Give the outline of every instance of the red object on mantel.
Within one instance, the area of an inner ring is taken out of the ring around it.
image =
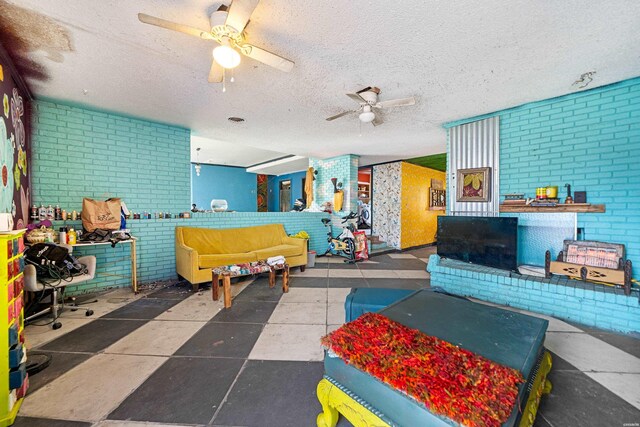
[[[525,381],[519,371],[499,364],[435,337],[427,335],[416,329],[412,329],[377,313],[367,313],[346,324],[321,339],[321,343],[336,354],[346,362],[375,377],[392,387],[405,393],[424,405],[433,413],[445,416],[468,427],[499,427],[507,420],[517,399],[518,391],[517,385]]]

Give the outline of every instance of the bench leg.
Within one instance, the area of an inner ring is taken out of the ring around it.
[[[317,386],[317,396],[323,410],[317,417],[317,427],[335,427],[338,421],[339,413],[334,407],[330,405],[329,396],[333,385],[325,379],[322,379]]]
[[[289,289],[289,277],[290,279],[289,272],[289,268],[288,264],[285,264],[283,271],[282,282],[283,289],[283,293],[288,293]]]
[[[223,285],[224,307],[226,308],[230,308],[232,303],[231,302],[231,286],[230,275],[228,274],[223,274]]]
[[[213,301],[218,301],[219,297],[219,275],[214,273],[213,273],[212,282],[212,297]]]
[[[269,287],[272,288],[275,286],[276,278],[276,272],[274,268],[271,268],[269,272]]]

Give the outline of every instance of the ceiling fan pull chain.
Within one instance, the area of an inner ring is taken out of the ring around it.
[[[222,91],[223,93],[226,92],[226,70],[227,69],[223,68],[222,75],[222,84],[223,86]]]
[[[235,80],[234,76],[234,72],[233,70],[235,69],[231,69],[231,76],[230,81],[232,84]]]

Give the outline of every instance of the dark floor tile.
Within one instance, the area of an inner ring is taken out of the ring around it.
[[[274,287],[270,289],[268,280],[260,280],[250,284],[239,294],[233,299],[234,303],[237,301],[265,301],[278,302],[283,294],[281,278],[278,278]]]
[[[147,421],[163,423],[190,424],[208,424],[240,370],[245,360],[238,359],[202,358],[180,358],[170,358],[159,368],[109,415],[107,419],[118,420]],[[252,407],[253,403],[245,400],[245,410]]]
[[[349,263],[343,262],[341,263],[332,263],[328,264],[330,270],[341,269],[358,269],[358,267],[357,263]]]
[[[367,278],[366,281],[369,287],[376,288],[390,288],[399,289],[416,290],[429,287],[429,279],[420,279],[378,278]]]
[[[344,288],[365,287],[369,286],[364,278],[329,278],[328,287],[331,288]]]
[[[211,321],[216,322],[249,323],[266,323],[277,305],[278,304],[274,302],[239,301],[233,302],[232,307],[222,310],[215,315]]]
[[[105,315],[101,318],[118,319],[145,319],[149,320],[156,317],[175,305],[181,301],[178,299],[141,298],[128,304]]]
[[[293,276],[290,279],[290,287],[311,287],[318,288],[327,287],[328,279],[326,278],[297,277]]]
[[[576,367],[557,355],[549,350],[549,352],[552,358],[552,371],[579,371]]]
[[[61,420],[40,418],[26,417],[17,417],[14,424],[12,424],[12,427],[89,427],[93,424],[91,423],[75,421]]]
[[[389,259],[385,260],[381,259],[371,259],[377,263],[362,263],[358,264],[358,267],[363,270],[382,270],[380,269],[389,270],[418,270],[423,271],[426,269],[426,265],[423,261],[416,259]]]
[[[540,403],[539,412],[551,426],[622,426],[626,423],[637,423],[640,419],[640,411],[580,371],[555,370],[553,367],[548,377],[552,384],[552,392],[548,395],[543,396]]]
[[[238,425],[252,427],[276,426],[281,427],[315,426],[317,415],[322,411],[315,392],[318,383],[321,379],[323,374],[323,362],[263,361],[248,361],[229,394],[214,422],[219,425]]]
[[[259,324],[235,323],[207,323],[180,348],[176,351],[175,355],[186,356],[215,357],[223,357],[246,358],[249,354],[260,334],[264,326]]]
[[[174,299],[182,300],[194,294],[193,289],[191,284],[187,282],[179,282],[177,283],[163,287],[148,294],[147,298]]]
[[[585,325],[574,325],[583,330],[590,335],[608,343],[609,344],[617,348],[635,356],[635,357],[640,358],[640,334],[627,334],[619,333],[583,326]]]
[[[546,421],[541,413],[538,413],[536,417],[534,422],[533,427],[554,427]]]
[[[29,376],[29,393],[32,393],[54,380],[71,369],[90,358],[92,354],[53,352],[44,352],[36,350],[28,353],[29,360],[29,364],[42,360],[44,360],[43,354],[51,357],[51,361],[48,367],[37,373]]]
[[[105,319],[99,318],[60,337],[42,346],[37,350],[47,350],[67,352],[85,352],[92,353],[99,352],[140,327],[148,321],[138,320]]]
[[[434,246],[430,246],[422,248],[416,249],[411,249],[404,252],[405,253],[411,254],[417,257],[418,258],[427,258],[431,255],[437,253],[437,248],[434,244]]]

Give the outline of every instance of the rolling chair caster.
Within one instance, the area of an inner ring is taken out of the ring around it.
[[[85,314],[86,317],[87,315],[87,317],[92,315],[94,314],[93,310],[87,310]]]
[[[53,322],[52,329],[56,330],[61,328],[62,327],[62,323],[60,322],[55,322],[54,324]]]

